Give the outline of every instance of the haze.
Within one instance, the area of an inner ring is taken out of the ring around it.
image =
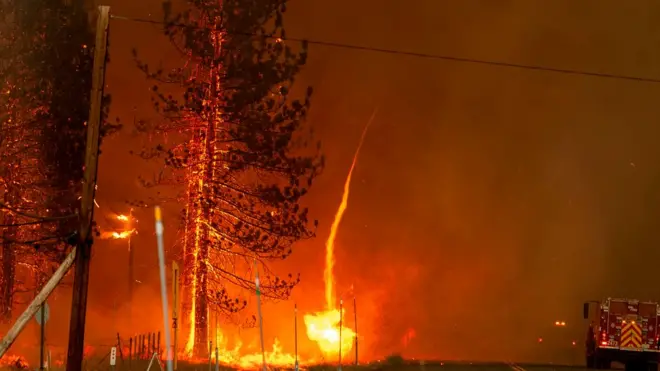
[[[566,361],[579,361],[586,330],[580,316],[582,302],[610,296],[660,300],[655,274],[659,259],[660,148],[657,144],[660,88],[658,84],[453,62],[312,45],[308,64],[298,83],[315,87],[310,122],[322,143],[328,166],[305,201],[320,224],[316,239],[299,244],[291,258],[275,265],[278,271],[302,273],[302,282],[291,301],[266,304],[264,315],[267,343],[277,336],[287,351],[293,349],[293,301],[305,312],[323,308],[323,247],[361,131],[375,107],[379,109],[355,169],[348,209],[337,237],[338,294],[357,301],[362,355],[370,360],[398,352],[407,357],[444,359]],[[660,4],[654,1],[548,0],[291,0],[286,20],[289,37],[612,74],[660,78]],[[174,54],[157,25],[113,19],[107,85],[113,97],[112,116],[119,116],[126,126],[120,134],[104,142],[100,166],[97,218],[129,210],[125,200],[142,199],[155,193],[140,186],[136,177],[150,178],[157,167],[130,155],[149,140],[132,132],[132,119],[155,117],[149,102],[149,85],[132,64],[130,50],[135,47],[152,62],[176,65]],[[95,346],[112,344],[117,333],[156,331],[161,327],[155,243],[151,210],[137,211],[139,234],[132,240],[137,249],[139,283],[134,326],[116,314],[126,290],[126,244],[120,240],[98,240],[95,245],[86,341]],[[65,286],[54,300],[49,342],[65,349],[70,300]],[[160,20],[160,1],[109,1],[114,15]],[[173,244],[180,206],[170,205],[165,214],[169,244]],[[244,343],[257,345],[258,332],[251,328],[241,332]],[[36,324],[16,346],[36,344]],[[568,322],[564,333],[559,335],[553,325],[557,319]],[[573,353],[561,352],[573,340],[578,341]],[[314,344],[302,342],[301,351],[313,351]],[[232,326],[225,331],[238,335]]]

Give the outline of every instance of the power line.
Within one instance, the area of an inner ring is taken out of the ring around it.
[[[35,219],[39,219],[34,222],[23,223],[22,225],[33,224],[37,224],[41,222],[49,222],[73,218],[78,216],[78,213],[74,214],[62,216],[45,217],[37,215],[29,214],[21,211],[15,208],[13,208],[6,204],[0,201],[0,210],[4,209],[21,216],[28,218]]]
[[[407,51],[350,44],[335,42],[297,38],[271,36],[252,33],[233,32],[221,31],[230,35],[239,35],[267,39],[297,42],[305,42],[312,45],[371,52],[384,54],[397,55],[428,59],[440,60],[458,63],[465,63],[526,70],[548,72],[569,75],[573,75],[648,83],[660,83],[660,79],[655,78],[597,72],[541,66],[488,60],[446,55]],[[178,27],[184,28],[203,29],[214,29],[216,28],[194,26],[178,23],[158,21],[148,19],[111,15],[112,19]]]
[[[47,245],[59,243],[64,242],[68,239],[72,237],[76,233],[73,233],[66,236],[48,236],[32,240],[22,241],[4,237],[0,237],[0,241],[3,241],[16,244],[27,245],[32,245],[36,244],[41,245]]]
[[[0,228],[5,228],[18,227],[32,225],[42,224],[50,222],[54,222],[58,220],[38,219],[40,220],[35,220],[31,221],[18,223],[8,224],[0,224]]]

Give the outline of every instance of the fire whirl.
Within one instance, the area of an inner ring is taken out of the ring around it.
[[[324,356],[336,356],[341,349],[341,354],[347,354],[352,348],[355,334],[352,329],[341,326],[343,313],[337,306],[335,295],[335,289],[334,266],[335,262],[334,251],[334,244],[339,225],[348,206],[348,201],[352,176],[360,151],[369,128],[375,117],[377,111],[375,110],[364,128],[347,177],[344,186],[341,202],[332,224],[329,236],[326,242],[326,253],[324,277],[325,285],[325,295],[326,307],[325,311],[304,316],[308,337],[317,343]]]

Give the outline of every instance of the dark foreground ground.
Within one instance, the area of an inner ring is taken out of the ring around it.
[[[587,371],[585,367],[575,366],[550,365],[528,364],[486,363],[454,362],[430,362],[418,361],[388,360],[371,364],[356,366],[343,366],[341,371]],[[104,362],[100,362],[90,359],[85,364],[85,371],[146,371],[149,362],[135,361],[129,369],[127,365],[117,365],[114,370]],[[192,364],[180,363],[177,371],[209,371],[209,366],[205,364]],[[338,371],[338,367],[334,365],[316,365],[318,366],[301,367],[301,371]],[[154,363],[149,371],[161,371],[159,365]],[[0,367],[1,371],[13,371],[18,369],[4,366]],[[270,371],[281,370],[292,370],[284,368],[274,368]],[[221,367],[220,371],[229,371],[231,368]],[[63,371],[63,369],[55,367],[51,371]],[[28,370],[35,370],[31,366]],[[215,370],[214,366],[211,371]]]
[[[488,363],[452,362],[422,362],[417,361],[413,362],[391,363],[384,362],[356,367],[343,367],[341,371],[587,371],[586,367],[578,366],[551,365],[529,364],[512,364],[496,362]],[[337,371],[337,366],[314,366],[309,368],[309,371]]]

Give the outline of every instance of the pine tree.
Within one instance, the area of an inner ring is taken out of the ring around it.
[[[262,297],[279,299],[286,298],[300,278],[290,274],[284,279],[272,274],[265,262],[289,257],[294,242],[314,236],[309,228],[308,210],[300,206],[301,200],[322,168],[323,159],[319,152],[320,146],[309,148],[310,135],[301,132],[303,122],[309,109],[312,89],[307,88],[303,101],[290,98],[290,90],[307,57],[307,43],[301,43],[298,52],[284,42],[283,14],[287,0],[188,0],[186,11],[170,18],[170,3],[164,3],[166,22],[165,33],[186,60],[185,66],[168,72],[151,70],[136,58],[139,68],[157,84],[153,87],[155,108],[165,117],[165,121],[142,129],[186,138],[172,148],[161,146],[142,152],[145,158],[161,157],[167,168],[150,184],[175,182],[185,186],[180,200],[186,205],[182,213],[184,287],[190,291],[184,294],[184,311],[194,311],[194,339],[188,339],[188,350],[203,356],[207,347],[208,312],[218,311],[230,315],[246,307],[245,294],[236,288],[254,292],[254,262],[260,262]],[[184,91],[179,98],[161,92],[163,84],[173,84]]]

